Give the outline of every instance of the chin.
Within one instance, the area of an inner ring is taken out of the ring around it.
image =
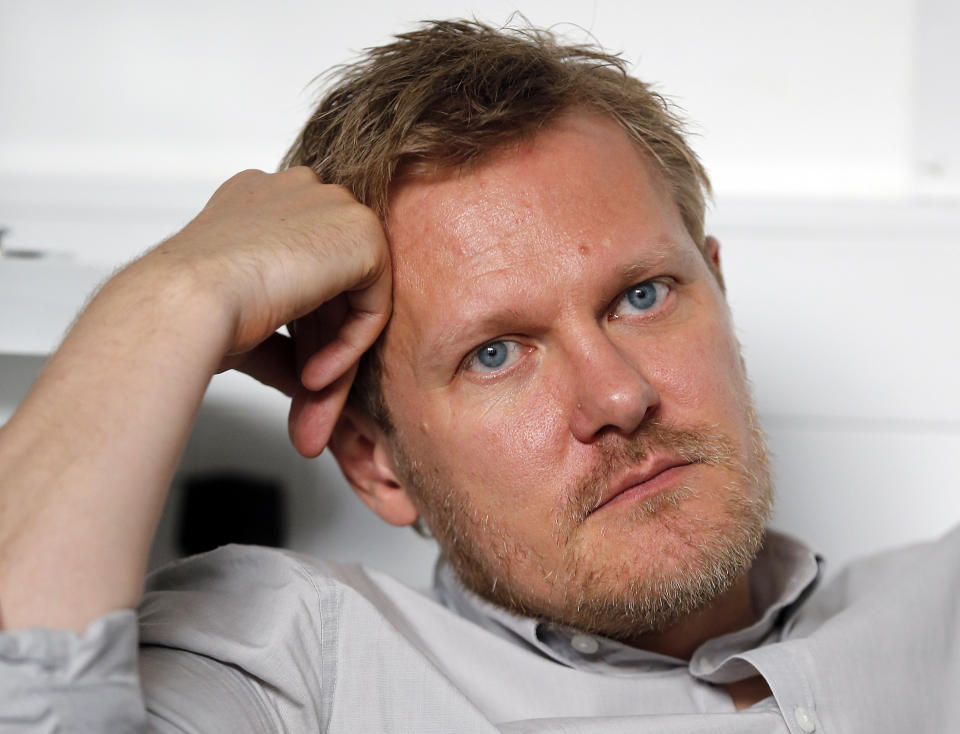
[[[763,543],[764,527],[770,511],[769,492],[748,492],[742,484],[725,487],[709,498],[686,485],[660,494],[634,507],[617,508],[611,517],[588,519],[552,569],[545,566],[542,554],[515,548],[514,553],[495,555],[488,545],[481,554],[462,554],[462,548],[444,550],[467,588],[511,612],[618,639],[635,638],[638,634],[662,632],[684,617],[709,606],[731,588],[751,566]]]

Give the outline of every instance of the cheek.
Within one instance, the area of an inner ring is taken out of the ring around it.
[[[555,388],[541,386],[536,388],[532,387],[504,403],[494,419],[484,426],[492,445],[497,445],[498,459],[515,472],[521,472],[529,478],[549,475],[558,471],[565,446],[566,424],[558,397],[552,393]]]
[[[473,450],[482,452],[482,461],[486,467],[485,476],[499,485],[506,486],[512,491],[523,489],[521,494],[532,495],[555,475],[561,463],[565,442],[564,420],[555,395],[550,395],[550,390],[531,386],[526,389],[506,396],[478,411],[478,419],[472,423],[464,442],[472,442]]]
[[[458,488],[469,490],[476,508],[492,513],[505,508],[534,510],[545,502],[552,502],[553,488],[564,484],[561,477],[567,433],[557,398],[549,389],[530,387],[487,402],[448,401],[441,394],[432,409],[420,406],[421,415],[430,414],[430,418],[418,425],[416,451],[420,457],[431,457],[431,462],[439,466],[445,479]]]
[[[709,414],[726,412],[731,404],[737,404],[746,397],[746,383],[740,359],[739,348],[727,323],[718,320],[659,343],[646,355],[648,365],[647,374],[659,390],[666,411],[674,406],[701,411],[705,420],[709,420]]]

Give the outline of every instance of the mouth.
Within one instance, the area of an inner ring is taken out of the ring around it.
[[[613,506],[629,502],[642,500],[651,497],[660,492],[675,486],[693,463],[676,456],[660,455],[647,461],[641,466],[631,468],[611,483],[608,491],[601,497],[601,501],[591,513]]]

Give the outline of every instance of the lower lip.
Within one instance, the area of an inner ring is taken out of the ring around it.
[[[666,469],[648,480],[627,489],[608,501],[598,509],[603,509],[621,504],[644,500],[662,491],[675,487],[682,478],[683,473],[690,468],[691,464],[685,464]]]

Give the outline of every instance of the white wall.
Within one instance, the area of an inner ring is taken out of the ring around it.
[[[0,30],[0,75],[4,112],[0,119],[0,176],[7,178],[194,180],[213,185],[241,167],[272,168],[303,120],[310,96],[304,90],[316,73],[410,25],[410,19],[476,14],[499,23],[517,7],[511,3],[412,2],[400,5],[369,0],[339,5],[281,0],[267,4],[242,0],[148,4],[117,0],[4,2]],[[792,6],[760,0],[681,0],[669,3],[569,2],[526,2],[520,7],[536,24],[558,26],[580,40],[590,31],[608,47],[622,51],[644,77],[658,83],[688,109],[703,135],[697,145],[709,162],[722,196],[845,196],[902,195],[913,191],[914,78],[919,15],[942,34],[945,24],[930,8],[948,7],[946,0],[816,0]],[[933,50],[951,47],[926,34],[923,60],[949,83],[953,76]]]
[[[529,2],[519,7],[537,25],[557,24],[577,40],[589,30],[609,48],[622,50],[643,79],[655,81],[696,120],[694,142],[714,177],[718,196],[710,227],[722,238],[730,295],[780,475],[778,524],[801,533],[840,562],[865,551],[938,533],[960,518],[954,457],[960,457],[960,390],[956,387],[957,341],[960,212],[955,74],[960,17],[946,0],[816,1],[790,5],[753,0],[626,3],[600,0],[591,3]],[[9,228],[6,247],[64,253],[65,259],[26,263],[0,260],[0,364],[0,419],[11,411],[41,362],[37,355],[56,342],[81,294],[98,276],[181,227],[223,179],[246,166],[272,169],[304,119],[312,96],[308,83],[318,72],[422,18],[473,15],[499,23],[516,7],[509,3],[359,2],[339,5],[291,0],[145,3],[0,0],[0,226]],[[285,476],[294,490],[295,546],[335,558],[356,557],[422,583],[431,550],[408,533],[379,525],[343,487],[328,459],[305,463],[286,445],[283,401],[239,375],[217,377],[185,459],[184,470],[232,464]],[[50,285],[65,272],[74,285]]]

